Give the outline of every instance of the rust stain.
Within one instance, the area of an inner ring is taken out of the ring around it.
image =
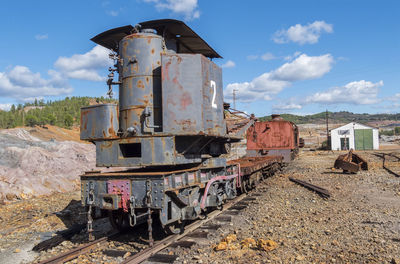
[[[130,79],[126,81],[128,84],[129,96],[132,97],[133,95],[133,85],[131,79]]]
[[[112,145],[112,141],[104,141],[101,145],[100,143],[100,147],[102,151],[105,150],[111,149]]]
[[[87,130],[88,117],[87,116],[89,112],[90,111],[86,111],[85,110],[81,111],[81,130],[82,128],[82,121],[83,123],[83,129],[86,130]]]
[[[153,138],[151,139],[150,140],[151,145],[152,157],[152,161],[155,161],[155,155],[154,142],[154,138]]]
[[[196,123],[193,119],[193,121],[189,119],[185,119],[187,120],[182,120],[176,121],[176,123],[178,126],[179,127],[184,131],[191,131],[191,128],[195,126]]]
[[[171,64],[171,61],[168,61],[165,65],[165,66],[161,68],[162,74],[162,81],[167,80],[169,81],[170,80],[169,77],[169,68]]]
[[[142,81],[143,80],[138,80],[138,81],[136,86],[141,89],[144,89],[145,87],[145,86]]]
[[[155,52],[154,47],[151,51],[152,54],[156,53]]]
[[[171,105],[176,106],[176,101],[175,103],[174,97],[171,96],[167,98],[167,105]]]
[[[144,105],[148,105],[149,104],[149,100],[138,98],[137,97],[137,101],[138,101],[144,104]]]
[[[191,105],[193,103],[192,100],[190,93],[186,92],[184,92],[181,97],[180,104],[180,110],[186,110],[187,106]]]

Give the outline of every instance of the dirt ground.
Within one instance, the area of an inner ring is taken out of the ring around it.
[[[359,152],[369,163],[369,170],[353,174],[345,174],[332,168],[338,152],[308,152],[301,153],[300,157],[286,167],[281,175],[269,178],[260,185],[258,192],[261,196],[237,216],[233,216],[233,221],[219,229],[217,235],[211,237],[208,244],[196,247],[190,251],[184,253],[178,263],[250,263],[310,263],[400,263],[400,179],[382,169],[382,161],[371,152]],[[288,180],[288,176],[308,181],[331,191],[331,198],[325,199],[313,192]],[[393,158],[385,164],[394,171],[400,173],[400,162]],[[225,250],[217,251],[214,247],[224,241],[232,240]]]
[[[331,169],[339,152],[304,151],[278,175],[266,179],[257,190],[259,196],[237,215],[232,216],[232,223],[226,223],[205,240],[189,249],[177,249],[172,252],[180,256],[175,263],[400,263],[400,179],[382,169],[382,160],[370,152],[357,152],[369,162],[369,170],[353,174],[343,174],[342,171]],[[37,256],[31,250],[34,245],[53,236],[55,231],[70,227],[74,222],[85,221],[78,216],[83,214],[79,205],[79,192],[72,192],[16,202],[0,206],[0,263],[29,263]],[[327,199],[288,180],[288,176],[308,181],[331,191],[332,197]],[[400,161],[390,157],[385,164],[394,171],[400,173]],[[214,247],[224,240],[229,242],[224,250],[216,251]]]

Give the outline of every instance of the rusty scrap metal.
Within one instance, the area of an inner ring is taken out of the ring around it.
[[[289,176],[289,180],[296,183],[300,185],[316,192],[321,196],[325,198],[329,198],[331,194],[330,193],[328,190],[318,186],[312,184],[301,180],[290,177]]]
[[[340,155],[339,155],[334,164],[334,168],[337,169],[343,169],[344,172],[348,172],[357,173],[360,169],[364,170],[368,170],[368,163],[362,158],[358,155],[354,153],[352,149],[346,154]]]

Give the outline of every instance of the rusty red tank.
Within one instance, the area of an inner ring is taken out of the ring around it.
[[[299,146],[299,133],[298,128],[294,123],[285,120],[279,115],[272,115],[272,121],[257,122],[247,130],[247,156],[255,157],[275,155],[282,155],[284,162],[289,162],[297,155]]]

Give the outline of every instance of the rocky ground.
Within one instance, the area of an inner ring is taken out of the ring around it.
[[[0,131],[0,203],[6,203],[18,199],[25,199],[43,195],[47,195],[57,192],[66,192],[74,190],[80,187],[79,175],[86,171],[95,168],[95,146],[91,144],[86,144],[79,140],[79,131],[69,130],[51,126],[42,127],[28,128],[2,129]]]
[[[305,151],[296,160],[288,165],[280,175],[276,175],[264,181],[256,191],[258,195],[255,201],[250,201],[248,207],[232,217],[232,223],[226,223],[206,240],[196,239],[198,243],[190,249],[174,249],[169,252],[180,256],[175,263],[400,263],[400,179],[382,169],[382,161],[371,152],[357,152],[368,161],[370,170],[354,174],[344,174],[340,171],[332,169],[334,161],[339,153],[327,152]],[[87,236],[84,231],[52,249],[37,253],[31,251],[33,246],[54,236],[55,232],[71,227],[73,223],[84,223],[85,215],[79,204],[79,191],[14,202],[0,206],[0,263],[27,263],[51,256],[84,242]],[[331,191],[332,196],[328,199],[322,198],[317,194],[288,180],[289,176],[308,181]],[[120,241],[115,241],[116,247],[141,249],[146,244],[137,240],[125,247]],[[400,164],[397,159],[389,158],[385,165],[400,174]],[[85,259],[84,263],[99,263],[108,261],[93,254],[89,260]],[[102,219],[95,228],[104,229],[103,234],[111,228]]]
[[[360,152],[361,156],[369,161],[370,170],[354,174],[345,174],[331,168],[338,153],[314,152],[305,152],[285,169],[281,175],[272,177],[263,182],[258,191],[261,195],[237,216],[233,216],[233,222],[225,225],[204,244],[195,246],[192,250],[180,252],[181,257],[178,263],[372,263],[400,263],[400,179],[381,169],[381,160],[370,152]],[[289,176],[308,181],[330,190],[332,198],[326,199],[288,180]],[[400,173],[400,163],[394,159],[389,162],[387,166]],[[218,246],[224,250],[218,251]]]

